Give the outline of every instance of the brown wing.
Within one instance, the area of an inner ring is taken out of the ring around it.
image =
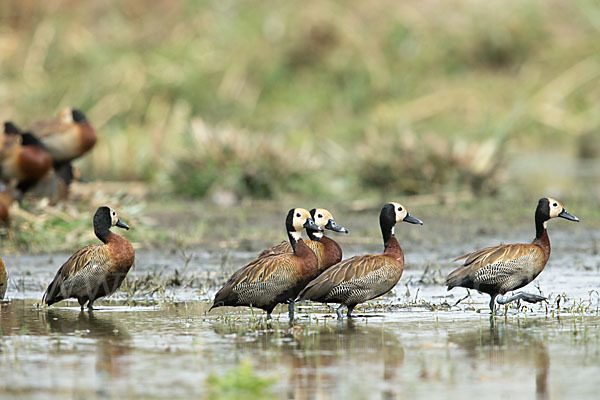
[[[543,252],[539,247],[531,244],[500,244],[500,245],[488,247],[459,257],[455,261],[465,259],[464,264],[449,275],[446,280],[446,284],[449,290],[456,286],[462,286],[468,282],[478,285],[493,285],[510,280],[514,278],[519,278],[520,274],[532,274],[525,270],[537,267],[543,261]]]
[[[85,284],[89,287],[89,276],[101,275],[108,266],[109,255],[108,248],[104,245],[91,245],[83,248],[75,253],[61,266],[53,280],[48,287],[43,297],[42,302],[50,305],[65,298],[62,292],[63,285],[68,284],[71,289],[75,289]]]
[[[220,305],[248,304],[250,303],[259,306],[270,302],[278,295],[292,288],[298,284],[299,276],[296,266],[298,261],[296,256],[290,252],[285,254],[275,254],[261,257],[253,261],[234,273],[223,287],[216,293],[214,301],[214,306]]]
[[[62,133],[70,127],[57,119],[53,119],[51,120],[43,120],[37,121],[32,124],[30,128],[38,138],[42,138]]]
[[[293,249],[291,245],[288,241],[284,241],[279,244],[261,252],[258,257],[259,258],[272,255],[279,254],[293,253]],[[324,254],[324,245],[320,241],[310,240],[303,242],[314,252],[317,257],[317,261],[319,270],[323,270],[324,260],[323,262]]]
[[[253,261],[234,273],[227,284],[230,284],[235,287],[236,286],[243,282],[251,283],[268,281],[272,275],[277,272],[284,272],[289,273],[296,270],[292,268],[287,268],[289,263],[294,255],[291,253],[279,253],[266,256],[264,256]]]
[[[283,241],[280,243],[272,247],[262,251],[258,256],[259,258],[262,257],[277,254],[290,253],[294,252],[293,251],[291,244],[287,241]]]
[[[390,257],[379,255],[362,255],[349,258],[327,269],[315,279],[311,281],[299,296],[300,299],[318,299],[323,297],[334,288],[343,283],[361,279],[387,265],[379,260],[384,260]]]

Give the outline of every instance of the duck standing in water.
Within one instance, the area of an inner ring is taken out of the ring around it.
[[[318,269],[315,275],[310,278],[309,281],[315,278],[321,273],[333,265],[339,263],[342,259],[342,250],[338,243],[332,239],[324,235],[324,232],[307,229],[307,234],[310,240],[305,242],[308,247],[314,252],[317,257],[318,263]],[[328,210],[321,208],[311,209],[310,213],[316,225],[324,229],[328,229],[337,232],[348,233],[347,229],[338,225],[332,215]],[[292,253],[292,248],[290,242],[285,241],[280,244],[263,251],[259,256],[260,257],[271,255],[277,253]],[[295,298],[288,300],[288,308],[290,316],[294,315]]]
[[[346,305],[348,319],[357,304],[379,297],[392,290],[402,276],[404,265],[404,254],[395,236],[394,231],[395,224],[402,221],[414,224],[424,224],[419,220],[413,217],[408,213],[405,207],[398,203],[387,203],[380,212],[380,224],[384,245],[384,253],[375,255],[360,255],[349,258],[331,267],[309,283],[299,296],[299,300],[310,300],[325,303],[338,303],[337,316],[342,319],[342,308]]]
[[[286,229],[293,253],[275,253],[257,258],[234,273],[223,287],[216,293],[213,304],[209,311],[216,307],[227,306],[249,306],[264,309],[267,313],[267,319],[271,319],[271,313],[278,304],[288,302],[295,299],[297,295],[302,289],[318,271],[318,262],[317,257],[301,238],[300,234],[303,228],[322,232],[322,228],[316,225],[308,211],[301,208],[294,208],[289,211],[286,220]],[[290,320],[294,319],[293,305],[290,309]]]
[[[539,200],[535,213],[536,238],[529,244],[502,244],[485,248],[459,257],[455,261],[465,259],[464,265],[450,273],[446,280],[447,290],[457,287],[474,289],[490,295],[489,307],[493,315],[495,308],[495,303],[504,304],[520,299],[533,304],[546,299],[545,297],[521,292],[505,299],[503,295],[508,292],[519,289],[533,281],[543,270],[549,258],[551,249],[549,238],[546,227],[548,220],[558,217],[572,221],[579,222],[578,218],[568,213],[559,201],[548,197]]]
[[[44,294],[42,302],[51,305],[64,299],[76,297],[83,311],[84,304],[88,302],[88,309],[93,310],[93,302],[97,299],[114,293],[120,286],[134,262],[135,255],[133,247],[128,240],[110,231],[111,227],[115,226],[129,230],[128,226],[119,219],[116,211],[106,206],[98,208],[93,218],[94,232],[98,238],[104,244],[86,246],[71,256],[60,268]]]

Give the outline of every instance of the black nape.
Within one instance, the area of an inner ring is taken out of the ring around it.
[[[10,121],[6,121],[4,124],[4,133],[12,135],[21,133],[20,129],[13,123]]]
[[[293,223],[295,209],[290,209],[287,215],[286,220],[286,229],[290,243],[295,253],[296,247],[296,241],[294,237],[292,236],[292,232],[296,232]]]
[[[544,223],[550,219],[550,207],[549,202],[547,198],[541,198],[538,203],[535,213],[536,237],[536,239],[540,239],[545,231]]]
[[[384,247],[388,248],[387,247],[392,235],[392,229],[396,222],[395,209],[394,211],[395,205],[387,203],[382,209],[380,213],[380,226],[382,233],[384,243]]]
[[[87,122],[87,118],[86,117],[80,110],[76,109],[72,109],[72,117],[75,123],[85,123]]]
[[[25,132],[21,134],[22,141],[22,145],[25,146],[37,146],[41,147],[45,149],[45,147],[40,140],[36,137],[30,132]]]
[[[112,224],[112,219],[110,213],[110,207],[103,206],[99,207],[94,216],[93,221],[94,231],[96,235],[101,241],[105,243],[107,238],[110,233],[110,228]]]

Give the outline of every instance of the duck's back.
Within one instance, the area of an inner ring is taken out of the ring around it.
[[[292,253],[282,253],[262,257],[255,260],[234,273],[225,285],[215,296],[214,305],[220,304],[224,305],[252,305],[259,307],[279,301],[286,300],[288,295],[302,282],[303,278],[300,273],[299,265],[304,260]]]
[[[308,284],[305,290],[300,294],[299,298],[323,302],[338,302],[348,304],[363,302],[379,296],[391,290],[397,283],[401,277],[403,270],[403,262],[385,254],[378,255],[362,255],[349,258],[335,265],[328,269]]]
[[[460,257],[456,260],[466,259],[464,264],[449,275],[446,281],[449,290],[454,287],[459,286],[479,290],[483,292],[504,294],[508,291],[519,289],[534,279],[543,269],[547,261],[542,248],[534,244],[519,244],[502,244],[485,248]]]
[[[314,253],[317,257],[318,273],[322,272],[333,265],[341,261],[342,253],[341,249],[337,243],[327,237],[323,237],[320,241],[314,240],[308,240],[304,242]],[[277,254],[292,253],[293,249],[288,241],[284,241],[277,245],[265,250],[259,254],[259,257],[263,257]]]

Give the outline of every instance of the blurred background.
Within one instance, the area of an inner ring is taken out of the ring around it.
[[[127,1],[24,0],[0,3],[0,117],[26,126],[35,119],[50,117],[68,105],[80,108],[98,131],[99,140],[93,151],[77,163],[87,180],[140,181],[159,192],[231,202],[246,198],[273,198],[294,193],[355,199],[367,196],[389,199],[391,195],[435,194],[532,196],[529,204],[542,195],[573,197],[598,205],[600,190],[600,2],[594,0],[484,1],[470,0],[290,2],[238,1]]]

